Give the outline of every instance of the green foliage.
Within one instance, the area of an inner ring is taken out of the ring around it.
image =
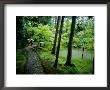
[[[39,42],[49,41],[53,41],[51,40],[52,38],[52,31],[49,30],[49,26],[47,25],[41,25],[41,23],[38,27],[34,27],[33,26],[32,31],[34,31],[34,36],[31,37],[34,39],[39,40]]]
[[[65,17],[64,28],[62,29],[66,31],[63,32],[68,33],[69,33],[71,28],[71,18],[69,17]]]
[[[53,43],[55,31],[54,31],[56,27],[55,28],[56,22],[57,17],[55,16],[50,17],[52,16],[17,16],[17,49],[20,45],[20,47],[23,46],[23,47],[26,46],[27,40],[28,38],[32,38],[38,43],[42,42],[47,44],[46,45],[46,46],[51,44]],[[78,16],[76,20],[74,40],[73,41],[73,46],[77,48],[77,47],[81,47],[82,45],[87,49],[92,49],[95,47],[93,46],[94,40],[94,17]],[[71,17],[67,16],[65,18],[63,30],[62,35],[61,45],[65,47],[67,47],[69,37],[71,26]],[[48,43],[45,42],[50,42]],[[77,37],[77,41],[76,39]],[[51,48],[50,46],[49,48]]]
[[[53,40],[53,36],[54,36],[51,30],[49,29],[51,29],[50,26],[46,25],[39,24],[38,27],[28,27],[27,30],[30,37],[31,35],[31,39],[32,37],[36,43],[37,41],[37,44],[41,43],[42,44],[46,47],[47,47],[47,45],[49,50],[52,46],[51,45]]]
[[[45,60],[54,61],[55,57],[55,56],[51,54],[52,53],[47,50],[42,50],[39,54],[40,58],[43,60]]]
[[[17,48],[21,48],[25,47],[27,43],[27,39],[32,37],[34,34],[33,30],[32,32],[28,32],[28,30],[27,29],[35,27],[38,27],[39,25],[40,24],[45,25],[50,24],[51,16],[17,16],[16,19],[17,28],[16,26],[17,33],[16,37],[17,35],[16,39],[17,37],[17,43],[16,41]]]
[[[85,16],[78,16],[76,20],[75,31],[74,37],[73,40],[73,47],[78,48],[84,47],[85,49],[92,50],[94,49],[94,19],[91,15],[91,18],[89,18]],[[62,46],[67,47],[69,38],[70,31],[71,25],[71,18],[70,17],[66,17],[64,25],[63,33],[61,43],[61,48]]]
[[[74,44],[73,45],[75,48],[80,47],[82,46],[82,42],[81,42],[80,38],[75,38],[74,36],[73,40]]]
[[[76,28],[77,32],[76,30],[76,34],[73,40],[74,44],[74,47],[81,47],[81,46],[89,50],[93,50],[94,48],[94,23],[93,19],[89,19],[86,17],[78,17],[77,20],[77,24],[78,24]],[[82,30],[79,30],[80,27]]]

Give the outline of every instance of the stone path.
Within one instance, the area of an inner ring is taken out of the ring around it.
[[[27,63],[27,73],[30,74],[44,74],[43,68],[40,61],[38,57],[33,50],[33,47],[32,46],[28,46],[27,48],[26,46],[26,51],[28,56],[27,60],[28,58]]]

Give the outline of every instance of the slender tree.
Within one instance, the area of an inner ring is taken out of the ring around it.
[[[61,38],[62,28],[63,28],[64,16],[62,16],[61,25],[60,26],[59,35],[57,48],[56,53],[56,61],[55,59],[54,67],[57,68],[58,59],[59,55],[60,46]]]
[[[72,52],[72,43],[74,35],[75,26],[76,16],[72,16],[72,20],[71,29],[69,40],[68,45],[68,49],[67,60],[65,64],[65,65],[70,66],[71,66],[71,62]]]
[[[84,46],[83,44],[82,49],[82,60],[84,56],[84,50],[85,52]]]
[[[59,25],[60,19],[62,17],[58,16],[56,27],[55,38],[54,37],[54,42],[52,50],[52,52],[50,53],[55,54],[56,49],[56,45],[58,32]]]
[[[83,40],[82,53],[82,60],[84,57],[85,45],[86,43],[84,39],[86,34],[85,32],[86,28],[86,25],[84,24],[83,32],[84,32]],[[84,22],[84,16],[83,18],[83,24]]]

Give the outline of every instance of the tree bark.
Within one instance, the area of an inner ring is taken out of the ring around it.
[[[69,39],[68,48],[67,60],[65,64],[65,65],[69,66],[73,65],[71,63],[72,51],[72,43],[74,35],[75,24],[76,16],[72,16],[72,19],[71,30]]]
[[[56,48],[57,37],[59,25],[60,19],[62,17],[58,16],[56,27],[55,38],[54,37],[54,42],[52,50],[52,52],[50,53],[55,54]]]
[[[61,38],[62,28],[63,28],[64,16],[62,16],[61,25],[60,26],[59,35],[57,48],[56,53],[56,61],[55,59],[54,67],[57,68],[58,59],[59,55],[60,46]]]

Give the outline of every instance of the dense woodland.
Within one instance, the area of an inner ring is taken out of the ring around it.
[[[94,16],[16,16],[16,73],[19,74],[94,74]]]

